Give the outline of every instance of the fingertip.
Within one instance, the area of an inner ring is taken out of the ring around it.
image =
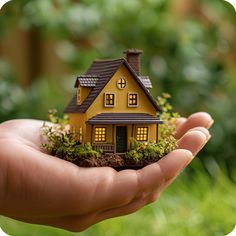
[[[176,130],[177,131],[175,137],[178,139],[182,137],[187,131],[196,127],[202,127],[208,129],[211,127],[214,122],[214,121],[210,115],[208,113],[204,112],[198,112],[189,116],[186,121],[179,125]]]
[[[198,122],[199,122],[200,119],[201,121],[201,126],[206,128],[210,128],[211,126],[214,122],[214,121],[209,113],[205,112],[198,112],[196,113],[195,113],[189,116],[187,120],[190,122],[194,123],[194,124]]]
[[[211,136],[209,130],[207,128],[201,127],[196,127],[191,129],[187,132],[194,131],[199,131],[203,133],[206,137],[207,139]]]
[[[187,165],[192,161],[194,157],[190,150],[182,149],[176,149],[161,159],[158,163],[159,166],[162,171],[163,176],[165,180],[165,182],[169,181],[171,179],[175,178]]]
[[[210,136],[208,137],[202,132],[198,130],[191,130],[193,131],[189,131],[177,142],[178,148],[183,149],[189,150],[193,155],[194,156],[199,152],[206,143],[209,140]]]

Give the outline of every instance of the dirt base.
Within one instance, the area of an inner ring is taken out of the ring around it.
[[[124,155],[110,154],[106,154],[101,157],[97,158],[96,157],[92,157],[74,160],[73,163],[81,167],[111,167],[117,170],[132,169],[138,169],[142,168],[147,165],[151,164],[159,160],[148,160],[150,159],[139,161],[126,159]]]

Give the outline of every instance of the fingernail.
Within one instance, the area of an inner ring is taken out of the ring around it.
[[[214,124],[214,120],[212,119],[210,123],[208,124],[208,128],[209,128]]]
[[[186,165],[187,167],[194,158],[194,156],[193,156],[188,160],[187,160],[183,167],[183,169],[186,168]]]

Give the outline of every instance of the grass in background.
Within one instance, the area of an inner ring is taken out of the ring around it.
[[[236,191],[235,184],[219,169],[216,177],[213,179],[205,172],[200,161],[196,159],[192,165],[193,173],[189,175],[186,171],[182,173],[174,183],[163,193],[158,201],[152,204],[147,206],[138,212],[128,216],[111,219],[98,224],[81,233],[73,233],[49,227],[27,224],[19,222],[3,217],[0,218],[0,225],[9,235],[14,236],[73,236],[77,235],[84,236],[157,236],[174,236],[178,235],[185,236],[210,236],[222,236],[232,231],[236,222],[236,203],[235,199],[236,195]]]

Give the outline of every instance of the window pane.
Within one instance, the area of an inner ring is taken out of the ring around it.
[[[115,94],[106,94],[105,99],[105,105],[112,106],[116,105],[115,104]]]
[[[95,130],[95,142],[106,142],[106,127],[96,127]]]
[[[136,136],[137,141],[147,141],[148,139],[148,127],[137,127]]]
[[[137,106],[138,104],[138,94],[132,93],[134,94],[129,94],[129,105],[133,106]]]

